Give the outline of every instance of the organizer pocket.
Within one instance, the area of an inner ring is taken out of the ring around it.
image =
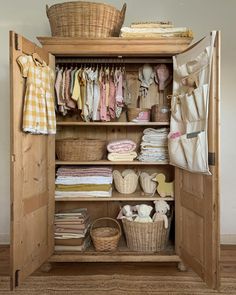
[[[174,96],[172,97],[171,110],[171,114],[175,121],[177,122],[181,122],[183,121],[181,107],[181,101],[179,96]]]
[[[184,120],[190,122],[194,122],[199,120],[199,116],[198,111],[195,100],[195,98],[194,94],[189,94],[191,95],[185,94],[187,95],[182,96],[181,100],[181,104],[183,117]]]
[[[199,87],[198,88],[194,90],[195,101],[199,116],[199,119],[202,120],[206,119],[207,111],[208,93],[208,84],[204,84],[203,86]]]
[[[187,162],[183,147],[181,140],[181,137],[178,137],[173,139],[169,138],[168,141],[168,146],[170,162],[171,164],[185,168],[187,167]]]
[[[204,132],[200,132],[194,137],[190,138],[186,135],[181,136],[181,140],[186,158],[187,159],[187,163],[188,169],[194,172],[205,172],[203,173],[209,172],[208,165],[208,159],[206,149],[207,151],[207,142],[206,133]]]

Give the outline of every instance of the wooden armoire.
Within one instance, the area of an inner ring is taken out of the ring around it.
[[[131,74],[137,71],[139,65],[145,63],[167,63],[172,64],[172,57],[186,50],[194,50],[194,45],[188,48],[189,41],[185,38],[174,38],[153,40],[149,39],[125,39],[119,38],[97,39],[88,39],[53,37],[39,37],[40,47],[14,32],[10,32],[10,36],[11,124],[11,282],[12,288],[17,286],[45,262],[139,262],[172,262],[181,263],[192,268],[211,288],[218,288],[220,283],[219,274],[219,107],[220,87],[219,83],[220,43],[220,32],[216,33],[211,74],[208,129],[209,162],[211,175],[192,173],[182,169],[174,167],[165,162],[161,163],[129,162],[110,162],[106,160],[95,162],[63,162],[55,159],[55,138],[62,138],[68,136],[82,134],[89,138],[104,138],[108,140],[118,138],[130,138],[138,142],[142,135],[142,131],[149,126],[156,128],[170,123],[152,122],[137,124],[129,122],[122,118],[115,122],[84,122],[76,118],[64,118],[58,117],[56,136],[50,135],[33,135],[22,132],[22,111],[24,99],[25,80],[22,76],[16,60],[21,54],[31,54],[35,52],[54,69],[56,64],[63,61],[72,62],[78,61],[97,62],[101,59],[111,63],[116,62],[125,63],[127,72]],[[128,166],[138,169],[145,169],[151,172],[157,169],[164,172],[170,180],[175,180],[175,197],[167,199],[175,209],[175,239],[173,247],[159,253],[146,253],[132,252],[124,245],[120,245],[117,251],[101,253],[96,251],[92,248],[82,252],[54,252],[54,212],[70,208],[87,207],[92,219],[105,216],[116,217],[118,207],[122,204],[129,204],[140,202],[148,202],[158,199],[158,195],[147,197],[138,192],[127,196],[114,192],[111,198],[90,198],[66,199],[55,200],[54,192],[55,188],[55,168],[62,164],[71,165],[111,165],[117,169],[123,169]],[[169,90],[171,95],[171,86]]]

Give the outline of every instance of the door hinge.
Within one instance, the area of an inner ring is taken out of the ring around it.
[[[11,162],[15,162],[15,154],[12,154],[11,157]]]
[[[216,156],[215,152],[209,152],[208,155],[208,164],[211,166],[215,166],[216,164]]]
[[[19,42],[19,35],[17,34],[15,34],[15,50],[21,51],[19,50],[21,50]]]

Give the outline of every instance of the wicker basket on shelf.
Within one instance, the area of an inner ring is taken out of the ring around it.
[[[121,227],[119,223],[119,222],[112,218],[106,217],[102,218],[100,218],[94,221],[90,229],[90,234],[96,251],[115,251],[117,248],[121,235]],[[113,226],[108,226],[107,223],[110,223],[108,222],[113,223]],[[106,225],[99,226],[99,224],[105,223]]]
[[[143,223],[132,221],[125,219],[122,220],[124,230],[126,238],[128,248],[133,251],[148,252],[157,252],[165,249],[166,248],[169,237],[171,222],[172,217],[168,217],[169,225],[167,229],[164,228],[164,220],[156,221],[152,223]]]
[[[156,104],[151,107],[151,118],[152,122],[169,122],[170,118],[170,111],[168,107],[169,106],[163,106],[165,105],[160,106],[159,104]]]
[[[131,169],[126,169],[121,173],[120,171],[116,170],[113,171],[113,176],[115,187],[118,192],[122,194],[131,194],[135,192],[137,188],[139,176],[135,173],[135,171]]]
[[[71,138],[68,138],[64,139],[60,139],[56,140],[56,155],[59,160],[64,161],[97,161],[103,159],[106,153],[106,142],[105,140],[93,139],[81,139]]]
[[[126,8],[126,4],[124,4],[121,11],[118,10],[113,6],[101,3],[97,3],[80,1],[75,1],[73,2],[69,2],[61,3],[53,5],[49,8],[47,4],[46,8],[46,12],[49,19],[50,24],[51,28],[52,36],[73,37],[90,38],[99,38],[114,37],[119,36],[120,30],[123,24],[125,16]]]

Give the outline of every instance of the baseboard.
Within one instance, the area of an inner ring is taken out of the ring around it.
[[[236,234],[225,234],[221,235],[221,244],[228,245],[226,244],[232,245],[236,245]]]
[[[10,235],[8,234],[0,233],[0,245],[6,245],[10,244]]]

